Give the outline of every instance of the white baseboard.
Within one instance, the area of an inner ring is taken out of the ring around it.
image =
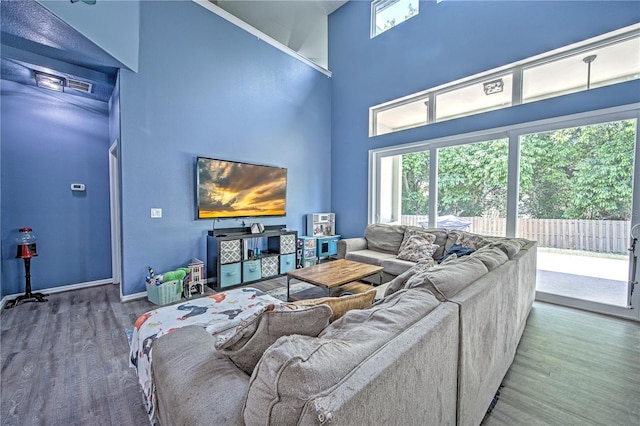
[[[42,289],[32,290],[33,293],[37,292],[47,294],[52,294],[86,288],[108,284],[110,284],[114,281],[110,278],[106,279],[92,281],[56,287]],[[0,301],[0,310],[4,309],[5,304],[9,299],[13,299],[18,296],[25,293],[17,293],[15,294],[7,295],[3,297]]]
[[[122,294],[120,297],[120,301],[122,302],[126,302],[134,300],[136,300],[147,297],[147,295],[146,291],[142,292],[136,293],[129,295],[123,296]]]

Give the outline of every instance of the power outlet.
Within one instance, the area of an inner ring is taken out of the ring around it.
[[[160,208],[151,208],[150,211],[150,217],[153,218],[162,218],[162,209]]]

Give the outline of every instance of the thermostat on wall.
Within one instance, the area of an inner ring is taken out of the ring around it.
[[[78,183],[75,183],[71,184],[71,190],[74,191],[85,191],[85,185],[83,184]]]

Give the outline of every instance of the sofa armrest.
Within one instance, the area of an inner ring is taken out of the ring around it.
[[[242,423],[242,411],[245,398],[249,388],[249,376],[241,370],[225,355],[215,350],[214,346],[215,338],[205,331],[203,327],[193,325],[181,328],[158,338],[153,347],[152,372],[155,388],[157,418],[162,425],[210,425],[213,421],[217,425],[234,426]]]
[[[338,245],[337,256],[340,259],[344,259],[348,252],[367,249],[368,246],[367,241],[364,237],[358,237],[356,238],[351,238],[338,240],[337,247]]]

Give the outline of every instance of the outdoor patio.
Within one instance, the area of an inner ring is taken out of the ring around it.
[[[538,248],[537,264],[538,271],[536,291],[542,292],[618,306],[627,306],[628,261],[618,258],[598,257],[594,254],[586,255],[572,254]]]

